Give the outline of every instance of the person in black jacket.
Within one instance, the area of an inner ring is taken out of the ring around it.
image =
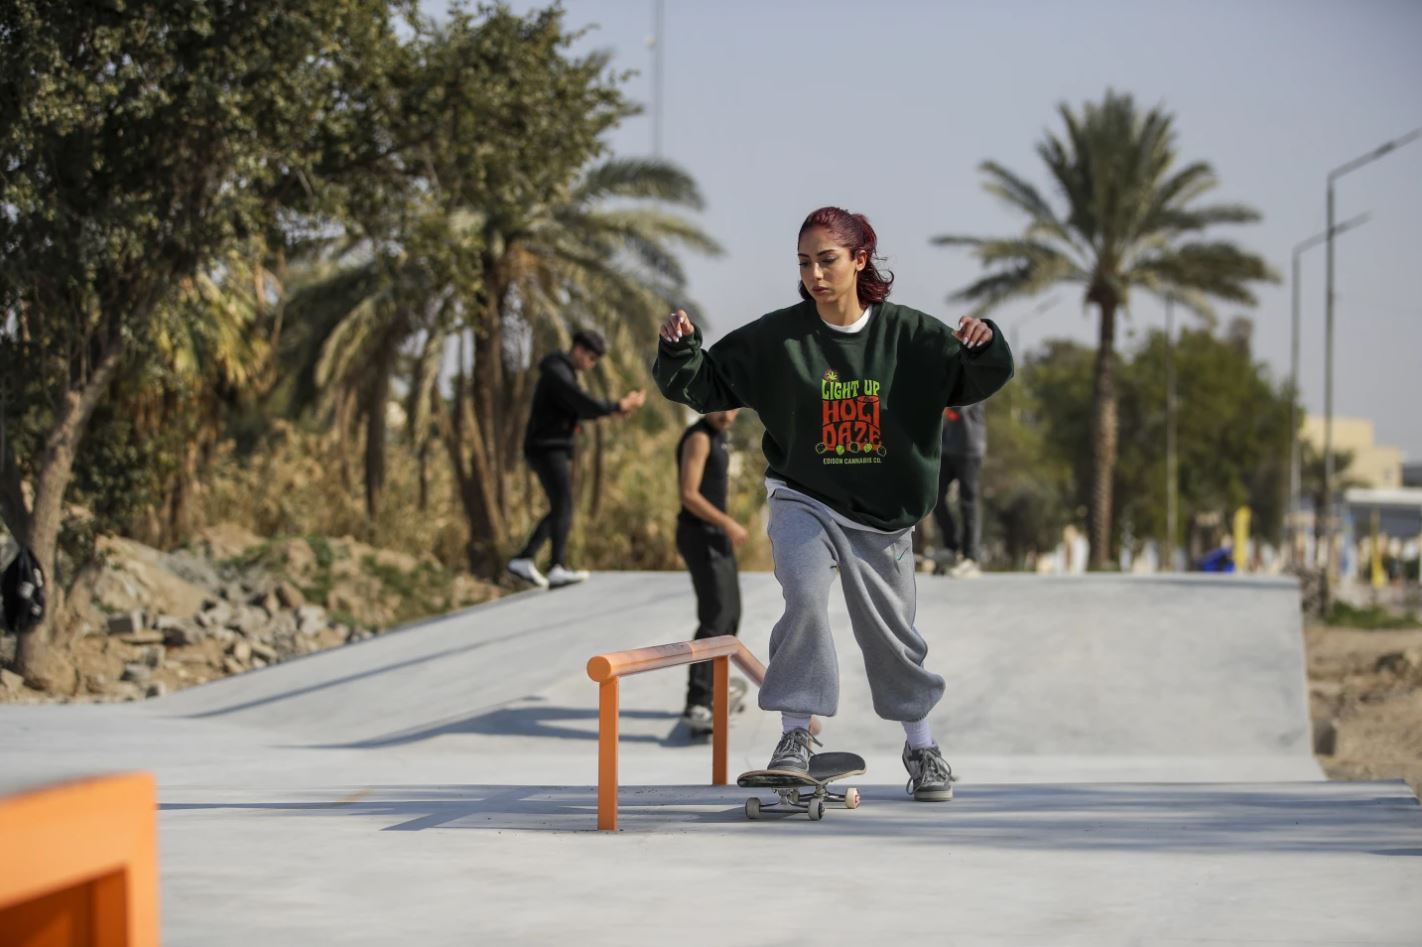
[[[516,577],[543,588],[559,587],[587,580],[588,572],[567,568],[566,547],[572,523],[573,505],[570,470],[578,421],[616,414],[627,416],[645,402],[645,392],[636,389],[616,401],[595,398],[578,386],[575,373],[591,369],[606,352],[606,342],[596,331],[575,332],[570,352],[549,354],[539,363],[540,375],[534,394],[524,442],[524,454],[549,499],[550,511],[537,524],[523,549],[508,563],[507,570]],[[534,561],[545,542],[552,538],[552,558],[547,576],[540,572]]]

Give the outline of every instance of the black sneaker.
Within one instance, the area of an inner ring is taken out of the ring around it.
[[[683,715],[687,722],[688,727],[693,734],[700,735],[711,734],[714,728],[714,716],[711,708],[703,705],[691,705],[686,710]]]
[[[796,728],[783,734],[766,769],[804,773],[808,773],[812,752],[810,748],[812,739],[809,731],[803,728]]]
[[[943,757],[936,744],[920,749],[912,749],[906,741],[901,758],[910,776],[905,789],[918,801],[950,801],[953,797],[952,783],[955,779],[950,766]]]

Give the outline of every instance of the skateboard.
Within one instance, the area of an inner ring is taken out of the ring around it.
[[[862,757],[854,753],[832,752],[811,756],[809,773],[780,770],[752,770],[738,776],[738,786],[745,788],[765,788],[774,790],[778,800],[764,805],[758,797],[748,798],[745,808],[747,819],[758,820],[764,810],[783,807],[787,809],[805,811],[811,821],[820,821],[824,815],[826,801],[842,802],[847,809],[859,808],[861,797],[857,788],[847,788],[841,793],[831,792],[829,783],[866,772],[866,763]]]
[[[744,711],[745,707],[745,699],[748,689],[747,681],[740,678],[732,678],[728,685],[728,716]],[[692,737],[700,737],[709,736],[712,732],[712,725],[699,726],[688,720],[687,725]]]

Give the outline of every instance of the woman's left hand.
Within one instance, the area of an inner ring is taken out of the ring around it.
[[[960,321],[957,330],[952,333],[966,348],[978,348],[989,343],[993,338],[993,330],[988,324],[974,317],[964,316]]]

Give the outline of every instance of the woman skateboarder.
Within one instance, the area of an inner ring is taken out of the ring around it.
[[[680,309],[663,323],[654,374],[663,395],[705,413],[745,406],[757,411],[766,429],[763,441],[774,565],[787,607],[771,633],[770,658],[758,705],[782,715],[783,734],[767,768],[808,772],[811,753],[810,717],[834,715],[839,695],[837,661],[828,620],[828,598],[834,572],[840,576],[856,640],[862,650],[875,710],[883,718],[901,722],[907,735],[902,757],[909,774],[908,790],[920,801],[952,799],[951,770],[933,739],[926,717],[944,693],[944,680],[923,667],[927,646],[913,625],[916,603],[910,529],[935,506],[943,408],[982,401],[1003,385],[1014,372],[1011,354],[995,324],[964,316],[955,330],[923,312],[887,302],[893,277],[876,268],[877,237],[865,216],[826,206],[809,214],[798,232],[799,304],[764,315],[703,350],[701,333]]]

